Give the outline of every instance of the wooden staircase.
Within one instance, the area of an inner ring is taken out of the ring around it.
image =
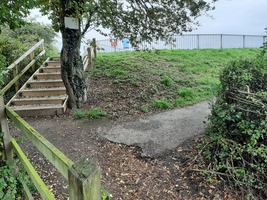
[[[44,63],[30,78],[7,104],[7,106],[11,107],[18,115],[23,116],[37,116],[54,115],[58,115],[62,114],[66,111],[68,95],[67,97],[66,93],[66,89],[62,80],[61,75],[60,60],[57,58],[48,58]]]

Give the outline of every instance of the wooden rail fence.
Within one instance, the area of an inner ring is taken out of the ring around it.
[[[44,55],[45,51],[43,47],[44,40],[41,40],[22,56],[8,67],[13,70],[14,77],[0,92],[0,116],[1,130],[4,134],[3,138],[6,160],[13,160],[14,153],[18,157],[24,169],[27,173],[43,199],[52,200],[56,198],[54,196],[36,171],[31,163],[14,138],[10,135],[7,117],[21,130],[47,159],[62,175],[68,181],[69,189],[69,200],[109,200],[111,195],[103,188],[101,186],[101,175],[99,167],[84,157],[76,162],[72,161],[59,150],[32,127],[15,112],[10,108],[5,106],[4,97],[5,94],[14,84],[17,85],[19,79],[29,68],[33,66],[40,57]],[[30,61],[22,71],[18,73],[18,64],[28,56],[30,56]],[[85,69],[91,64],[91,49],[83,60],[86,65],[84,69]],[[25,199],[34,199],[26,185],[23,184],[25,192]],[[33,52],[41,46],[41,52],[35,57]]]

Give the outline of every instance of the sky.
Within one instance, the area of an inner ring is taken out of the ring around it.
[[[219,0],[215,5],[216,7],[214,11],[209,12],[213,17],[213,19],[206,17],[201,17],[200,21],[201,25],[197,30],[192,32],[194,33],[227,34],[258,35],[265,35],[265,30],[263,29],[267,27],[267,14],[266,10],[267,6],[267,0]]]
[[[215,10],[208,12],[212,17],[201,16],[199,19],[201,25],[197,29],[190,33],[192,34],[231,34],[254,35],[267,35],[264,29],[267,27],[267,10],[266,12],[267,4],[267,0],[219,0],[215,5]],[[97,40],[110,39],[106,37],[101,35],[94,31],[92,31],[86,34],[86,39],[96,38]],[[40,15],[37,10],[33,10],[31,16],[35,16],[36,20],[45,23],[50,23],[46,16],[40,17],[36,17],[36,15]]]

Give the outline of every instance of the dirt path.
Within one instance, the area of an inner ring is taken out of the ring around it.
[[[85,156],[100,166],[102,171],[102,183],[113,196],[113,199],[120,200],[145,199],[162,200],[195,199],[237,199],[231,192],[225,191],[220,187],[219,182],[207,183],[199,173],[191,169],[197,167],[192,161],[198,153],[195,147],[197,139],[191,137],[203,133],[203,123],[202,123],[209,111],[207,101],[194,106],[165,112],[133,120],[129,118],[127,121],[117,120],[118,121],[104,119],[96,120],[90,120],[86,119],[78,120],[73,119],[71,113],[58,117],[34,118],[24,119],[73,161]],[[26,139],[21,144],[42,177],[56,195],[56,199],[63,200],[67,199],[67,182],[58,173]],[[11,126],[11,133],[18,138],[22,134],[13,126]],[[158,156],[154,158],[142,157],[145,156]],[[111,142],[104,138],[108,138]],[[129,145],[121,144],[125,143]]]

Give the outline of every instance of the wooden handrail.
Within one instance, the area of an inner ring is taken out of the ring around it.
[[[44,49],[41,53],[40,51],[40,54],[36,56],[37,57],[33,59],[26,67],[11,80],[1,91],[1,94],[5,94],[7,91],[8,90],[18,81],[20,77],[26,73],[35,63],[39,58],[45,54],[45,50]]]
[[[59,150],[38,132],[34,129],[24,120],[16,113],[10,108],[6,107],[6,113],[7,115],[16,125],[31,141],[37,148],[58,170],[68,181],[68,170],[73,164],[73,162],[68,158]]]
[[[19,78],[31,67],[33,67],[36,62],[39,58],[45,54],[44,43],[44,38],[37,43],[30,49],[14,62],[6,68],[9,69],[7,70],[13,71],[13,78],[1,91],[0,89],[0,94],[5,94],[8,89],[10,89],[15,83],[15,90],[18,91],[19,89]],[[18,70],[18,64],[26,58],[28,56],[30,57],[30,61],[28,65],[20,72]],[[34,54],[34,51],[38,48],[40,47],[41,45],[42,47],[39,53],[35,58]]]
[[[91,200],[96,199],[109,200],[111,195],[107,192],[105,188],[101,188],[101,180],[100,169],[98,166],[84,158],[79,160],[74,163],[52,144],[18,115],[10,108],[6,107],[6,114],[10,119],[31,141],[34,145],[52,164],[68,181],[69,185],[69,194],[70,200],[79,199],[85,199]],[[14,150],[16,154],[20,160],[24,168],[28,173],[31,179],[43,198],[44,199],[55,199],[52,193],[48,191],[46,186],[41,179],[19,146],[16,142],[14,138],[11,138],[11,142]]]
[[[17,65],[28,56],[35,50],[44,43],[44,39],[41,40],[37,43],[30,49],[26,52],[19,58],[10,65],[7,67],[10,71],[12,69]],[[43,48],[42,50],[44,50]]]
[[[15,152],[23,166],[29,176],[33,182],[43,199],[55,200],[53,199],[55,199],[54,195],[50,192],[49,188],[48,188],[35,170],[34,168],[21,149],[14,138],[11,139],[11,140],[13,148]]]

